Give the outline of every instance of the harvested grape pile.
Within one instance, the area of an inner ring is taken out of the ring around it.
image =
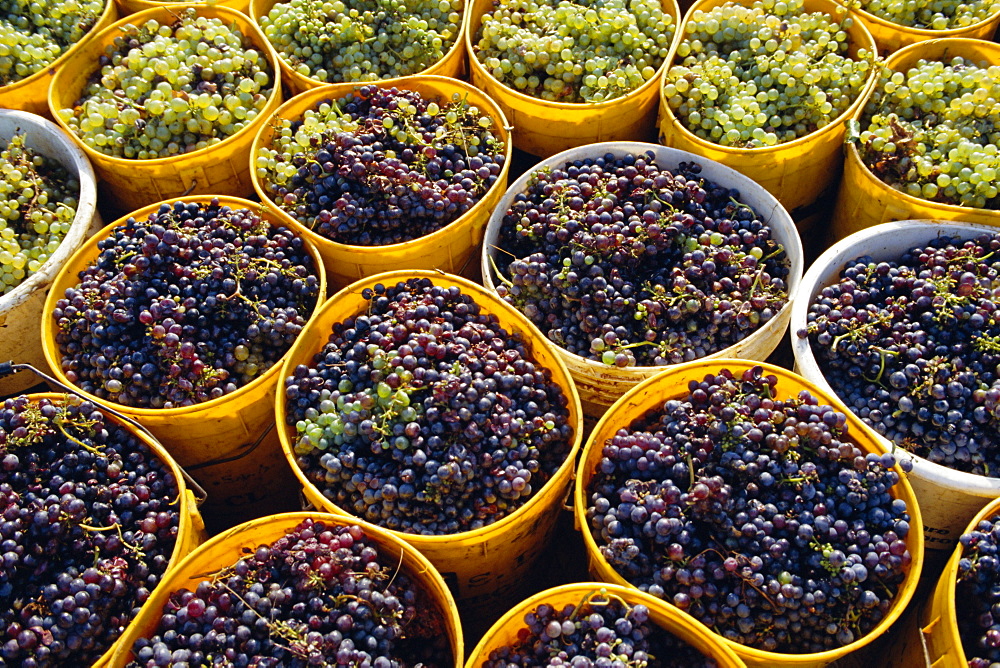
[[[996,0],[932,0],[925,2],[912,3],[889,0],[860,0],[860,8],[878,17],[895,24],[914,28],[936,30],[947,30],[970,26],[985,20],[1000,11],[1000,2]]]
[[[443,623],[442,613],[426,591],[405,572],[399,572],[399,554],[383,554],[360,526],[330,525],[307,519],[271,544],[263,545],[200,583],[193,591],[185,588],[173,593],[154,632],[135,641],[133,667],[154,667],[172,665],[210,665],[222,658],[226,665],[302,667],[322,665],[371,666],[378,668],[401,668],[408,665],[441,668],[455,664]]]
[[[788,261],[783,247],[772,238],[770,226],[749,206],[739,201],[740,193],[698,177],[701,167],[691,162],[670,170],[648,154],[616,157],[610,154],[533,172],[527,191],[517,195],[503,219],[496,261],[500,296],[523,312],[552,341],[572,353],[616,366],[673,364],[700,358],[740,341],[775,316],[788,300]]]
[[[659,0],[584,0],[580,2],[565,0],[494,0],[493,6],[482,16],[480,30],[473,37],[473,55],[495,79],[521,93],[548,101],[570,103],[603,102],[624,96],[653,78],[667,56],[675,29],[674,18],[664,11]]]
[[[106,6],[105,0],[0,0],[0,86],[5,86],[25,79],[40,71],[85,37],[98,21]]]
[[[96,66],[74,107],[58,110],[59,116],[88,147],[109,156],[141,160],[165,158],[202,149],[219,143],[246,128],[264,108],[273,92],[274,74],[265,53],[260,52],[238,28],[221,19],[197,16],[195,8],[179,9],[175,22],[164,25],[151,18],[141,25],[128,24]]]
[[[0,416],[0,548],[3,566],[0,570],[0,665],[34,667],[91,665],[106,652],[129,624],[165,572],[179,532],[178,485],[167,465],[131,434],[105,419],[93,404],[66,397],[66,404],[22,396],[4,401]]]
[[[731,1],[709,11],[694,11],[685,23],[685,33],[677,51],[678,59],[668,68],[662,90],[672,110],[687,129],[702,139],[726,146],[754,148],[792,141],[830,124],[857,99],[869,78],[875,55],[862,47],[852,56],[847,29],[852,21],[845,10],[838,16],[804,10],[803,0],[758,0],[748,7]]]
[[[301,75],[327,83],[373,81],[416,74],[439,62],[456,43],[462,22],[463,1],[457,0],[300,0],[277,3],[259,22],[263,32],[280,57]]]
[[[506,157],[506,147],[490,117],[457,92],[448,100],[430,98],[413,91],[367,85],[339,100],[323,102],[299,120],[282,119],[272,145],[261,147],[254,166],[271,199],[299,222],[334,242],[364,246],[378,246],[402,243],[431,233],[452,222],[471,209],[499,180]]]
[[[802,390],[796,398],[774,400],[777,380],[755,367],[736,377],[726,369],[689,384],[687,392],[622,428],[603,444],[602,455],[586,492],[589,503],[586,520],[602,555],[620,575],[639,588],[673,603],[732,641],[758,649],[788,653],[814,653],[841,647],[861,638],[886,617],[903,582],[911,557],[904,539],[910,531],[907,503],[889,493],[899,480],[893,455],[866,454],[847,438],[846,416]]]
[[[1000,601],[1000,555],[997,550],[1000,543],[1000,523],[995,519],[980,520],[974,530],[961,536],[958,541],[962,547],[962,556],[958,564],[958,580],[955,591],[957,624],[962,646],[969,668],[989,668],[1000,661],[1000,610],[997,606]]]
[[[1000,210],[998,175],[1000,171],[1000,104],[1000,65],[984,67],[957,56],[945,62],[922,59],[903,73],[885,70],[861,119],[861,130],[858,148],[862,161],[874,175],[895,189],[914,197],[954,205]]]
[[[61,164],[26,147],[24,133],[14,135],[0,153],[0,295],[10,292],[40,268],[56,250],[70,228],[75,217],[80,193],[80,185],[75,175],[70,175]]]
[[[289,424],[296,425],[295,459],[310,481],[337,506],[365,520],[389,529],[424,535],[446,535],[477,529],[502,519],[531,499],[565,460],[572,444],[573,428],[568,422],[568,398],[550,374],[531,359],[520,334],[509,332],[457,287],[439,286],[424,278],[364,290],[363,296],[371,303],[361,314],[336,324],[328,344],[318,353],[314,367],[299,365],[285,383]]]
[[[301,238],[285,228],[275,228],[250,209],[233,209],[214,200],[205,204],[179,202],[164,204],[142,221],[131,217],[97,244],[101,254],[79,274],[80,283],[66,290],[53,311],[56,339],[64,373],[71,383],[98,397],[129,406],[167,408],[193,405],[229,394],[259,377],[285,354],[308,319],[320,295],[314,264]]]
[[[983,235],[968,241],[942,235],[902,254],[898,260],[878,262],[867,256],[847,263],[836,283],[823,289],[810,305],[806,328],[797,335],[808,338],[821,370],[833,389],[860,418],[897,445],[935,462],[961,471],[994,476],[1000,472],[1000,380],[997,370],[1000,359],[1000,320],[996,311],[1000,293],[1000,235]]]
[[[717,663],[674,635],[657,626],[650,618],[647,606],[640,604],[630,605],[618,597],[599,590],[595,590],[578,605],[568,604],[559,609],[545,602],[523,616],[524,627],[519,631],[517,643],[491,651],[488,660],[482,662],[481,668],[504,668],[546,666],[648,666],[652,668],[715,668]]]

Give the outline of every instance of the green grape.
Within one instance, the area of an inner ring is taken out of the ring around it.
[[[860,8],[878,17],[901,26],[930,30],[948,30],[970,26],[983,21],[1000,12],[1000,0],[933,0],[918,2],[900,2],[896,0],[860,0]]]
[[[456,42],[462,23],[463,0],[290,0],[275,5],[268,14],[258,19],[264,34],[283,60],[301,75],[324,82],[373,81],[414,74],[427,69],[443,58]]]
[[[24,145],[24,134],[15,134],[0,152],[0,294],[7,294],[40,268],[56,249],[69,229],[76,214],[80,189],[79,182],[59,163],[35,152]]]
[[[857,100],[871,72],[875,55],[862,48],[852,57],[846,30],[852,21],[842,9],[836,17],[822,12],[804,12],[803,0],[759,0],[748,7],[730,1],[709,11],[694,11],[685,22],[683,41],[678,45],[679,60],[666,71],[662,90],[672,111],[690,131],[706,141],[741,148],[772,146],[792,141],[830,124]]]
[[[8,85],[26,78],[40,71],[58,58],[70,47],[80,41],[94,26],[106,7],[106,0],[0,0],[0,85]]]
[[[269,63],[237,28],[220,19],[199,16],[193,8],[178,10],[176,21],[165,25],[151,19],[141,25],[127,24],[106,51],[108,64],[93,71],[76,105],[58,111],[60,117],[87,146],[108,156],[144,160],[170,157],[213,146],[249,126],[266,106],[273,92],[274,73]]]
[[[999,210],[998,179],[1000,170],[1000,66],[979,66],[959,56],[946,61],[920,60],[906,72],[894,72],[884,67],[875,91],[862,116],[858,147],[862,160],[875,176],[901,192],[932,201],[976,208]]]
[[[495,79],[521,93],[549,101],[569,103],[603,102],[624,96],[653,78],[666,58],[675,30],[673,17],[665,13],[659,0],[583,0],[577,3],[566,0],[500,0],[483,18],[474,42],[474,56]]]

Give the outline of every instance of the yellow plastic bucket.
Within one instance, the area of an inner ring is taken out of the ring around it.
[[[141,11],[118,21],[81,44],[52,78],[48,101],[50,113],[89,157],[102,184],[102,199],[121,210],[131,211],[159,201],[189,194],[217,194],[243,197],[252,195],[253,187],[250,178],[250,146],[256,133],[281,103],[281,78],[276,55],[261,33],[246,15],[230,8],[193,4],[170,4]],[[161,23],[172,23],[178,11],[190,7],[195,8],[198,16],[217,18],[237,27],[266,59],[273,72],[273,90],[265,108],[248,126],[218,144],[183,155],[149,160],[141,160],[112,157],[91,148],[82,142],[59,117],[58,110],[74,107],[105,49],[120,33],[120,29],[127,24],[139,24],[153,18]]]
[[[527,628],[523,620],[524,615],[535,610],[539,605],[548,604],[559,610],[569,604],[580,605],[588,595],[603,589],[609,594],[624,600],[628,606],[644,605],[649,609],[651,626],[659,630],[673,635],[697,649],[707,658],[714,659],[718,668],[743,668],[745,663],[707,627],[690,615],[658,598],[634,588],[615,584],[593,582],[568,584],[551,588],[533,595],[510,609],[490,628],[471,652],[464,668],[477,668],[485,663],[493,651],[516,644],[521,640],[519,633]]]
[[[131,407],[104,400],[80,390],[81,394],[97,404],[110,406],[148,428],[180,464],[189,470],[210,495],[206,506],[211,520],[228,525],[271,512],[277,504],[294,506],[296,492],[294,479],[286,467],[274,426],[273,403],[281,365],[280,361],[255,380],[233,393],[194,406],[165,409]],[[66,289],[77,284],[79,273],[98,257],[98,241],[108,238],[114,228],[127,220],[128,215],[108,225],[89,240],[65,263],[53,281],[43,312],[51,315],[57,300],[64,296]],[[56,328],[53,317],[42,317],[42,351],[57,380],[73,387],[62,369],[60,352],[55,341]],[[219,197],[220,203],[235,208],[261,209],[261,216],[274,225],[283,225],[257,203],[231,197]],[[314,261],[319,281],[319,293],[313,316],[319,310],[325,291],[325,273],[316,249],[307,241],[305,245]],[[159,202],[129,215],[142,220],[158,209]],[[169,201],[209,202],[212,196],[188,196]]]
[[[923,612],[916,638],[909,639],[907,646],[925,647],[929,665],[935,668],[965,668],[968,663],[957,627],[957,613],[956,588],[958,576],[958,562],[962,558],[963,548],[959,544],[953,551]],[[996,499],[980,510],[969,523],[964,532],[973,531],[981,520],[993,520],[1000,511],[1000,499]]]
[[[597,580],[631,586],[602,556],[585,520],[591,481],[601,460],[603,444],[617,432],[650,410],[660,408],[666,400],[686,396],[689,381],[702,381],[706,375],[725,369],[731,370],[735,376],[755,366],[762,366],[765,373],[778,377],[775,399],[795,398],[801,390],[807,390],[822,403],[835,406],[847,416],[848,439],[865,452],[882,453],[886,451],[865,426],[833,395],[788,370],[770,364],[733,359],[686,362],[638,385],[617,401],[598,423],[584,447],[577,472],[577,482],[574,495],[574,513],[586,546],[590,572]],[[923,533],[912,529],[905,540],[912,558],[907,575],[886,617],[868,634],[838,649],[806,654],[782,654],[749,647],[721,638],[750,666],[764,668],[783,666],[802,668],[818,668],[829,664],[863,647],[888,630],[908,605],[916,589],[923,564]],[[920,509],[906,475],[896,466],[901,481],[891,489],[892,496],[906,500],[911,527],[921,527]]]
[[[159,459],[168,465],[176,481],[179,494],[179,517],[178,532],[167,570],[152,594],[155,595],[162,590],[161,586],[169,577],[170,569],[177,565],[184,556],[192,551],[206,539],[205,527],[194,494],[186,485],[183,471],[163,447],[140,430],[108,412],[103,411],[107,421],[116,425],[132,434],[154,453]],[[122,638],[130,630],[127,626],[123,632],[100,658],[93,664],[92,668],[101,668],[111,665],[111,660]],[[63,404],[69,395],[54,393],[39,393],[26,395],[34,402],[43,399],[48,399],[55,403]],[[146,613],[149,606],[148,601],[140,608],[136,620]]]
[[[553,379],[563,390],[568,400],[569,423],[574,428],[574,439],[565,461],[546,484],[524,505],[506,517],[484,528],[452,535],[426,536],[386,530],[392,535],[407,542],[427,557],[442,573],[465,612],[475,619],[499,615],[498,602],[519,594],[529,579],[535,562],[547,548],[572,480],[574,461],[582,439],[579,399],[566,368],[537,331],[521,314],[482,287],[461,277],[429,271],[397,271],[378,275],[355,283],[332,296],[302,332],[282,365],[281,378],[289,378],[297,364],[312,365],[314,356],[327,343],[334,324],[363,312],[369,302],[360,295],[363,289],[381,283],[388,286],[410,278],[428,278],[438,285],[454,286],[473,298],[485,313],[493,314],[509,332],[521,332],[526,348],[537,363],[551,371]],[[294,425],[288,425],[283,382],[279,384],[276,405],[277,419],[282,447],[288,462],[303,487],[305,499],[318,509],[339,514],[350,514],[334,504],[309,480],[298,466],[293,448],[296,437]]]
[[[568,149],[596,142],[617,141],[654,141],[658,86],[662,71],[670,59],[669,55],[653,77],[635,90],[620,98],[597,103],[564,103],[552,102],[526,95],[501,83],[488,72],[476,57],[474,48],[484,15],[492,9],[494,0],[473,0],[471,7],[466,13],[465,42],[469,64],[470,81],[496,101],[514,128],[514,143],[519,150],[544,158]],[[675,49],[679,33],[680,10],[676,0],[661,0],[664,12],[673,18],[674,32],[671,49]]]
[[[122,668],[133,660],[132,648],[136,640],[154,634],[162,616],[162,610],[172,593],[182,588],[195,589],[198,584],[223,568],[234,564],[248,552],[253,552],[259,546],[271,543],[284,536],[304,520],[309,519],[333,526],[349,526],[358,523],[342,516],[313,512],[297,512],[271,515],[241,524],[213,537],[188,555],[169,572],[119,642],[110,664],[115,668]],[[440,575],[423,555],[409,545],[387,532],[360,522],[366,536],[386,560],[396,564],[433,600],[444,623],[454,658],[454,667],[461,668],[464,654],[463,636],[455,603]]]
[[[316,246],[325,263],[331,287],[341,288],[359,279],[378,273],[400,269],[432,269],[459,274],[473,256],[482,240],[489,214],[503,194],[512,157],[512,148],[509,127],[503,113],[496,103],[477,89],[464,82],[439,76],[420,75],[401,78],[376,84],[420,93],[426,99],[450,100],[452,93],[460,93],[492,119],[494,129],[505,144],[505,160],[497,182],[469,211],[435,232],[403,243],[380,246],[354,246],[331,241],[301,224],[274,203],[253,169],[252,181],[258,195],[274,214]],[[287,101],[275,112],[278,118],[296,120],[325,100],[339,99],[354,91],[360,84],[343,83],[327,85],[304,92]],[[267,122],[253,141],[251,155],[256,156],[261,148],[270,146],[274,133],[273,123]]]
[[[106,0],[105,8],[94,26],[81,41],[67,49],[63,54],[42,70],[22,80],[0,87],[0,108],[20,110],[51,118],[48,102],[48,95],[50,84],[54,76],[76,52],[95,35],[117,20],[119,15],[115,0]]]
[[[951,38],[963,38],[990,41],[993,37],[1000,23],[1000,10],[979,22],[967,26],[943,30],[924,29],[906,26],[892,22],[871,13],[858,6],[844,2],[843,4],[851,9],[852,14],[863,22],[874,38],[880,55],[887,56],[900,49],[914,44],[931,40]]]
[[[696,162],[702,166],[701,177],[740,191],[742,202],[751,206],[772,229],[772,237],[784,246],[790,263],[788,282],[789,301],[771,320],[738,343],[718,351],[703,359],[736,358],[764,360],[773,352],[784,335],[791,312],[791,301],[803,272],[803,252],[800,237],[790,216],[772,196],[747,177],[728,167],[687,152],[654,144],[626,142],[607,142],[569,150],[541,161],[518,178],[508,189],[492,213],[486,232],[481,261],[482,282],[491,291],[495,290],[496,280],[494,268],[497,256],[504,251],[499,246],[500,229],[505,215],[517,195],[526,191],[533,173],[539,169],[559,167],[576,160],[599,157],[609,153],[617,157],[653,151],[660,167],[674,168],[681,162]],[[665,370],[670,366],[643,366],[615,367],[568,352],[564,348],[550,343],[556,354],[568,368],[580,396],[584,415],[591,420],[596,420],[619,398],[638,383]]]
[[[670,67],[681,59],[676,55],[680,40],[674,41],[660,85],[660,103],[658,121],[660,143],[717,161],[749,177],[777,198],[795,219],[799,217],[799,210],[804,209],[835,189],[843,162],[842,146],[846,130],[845,120],[852,118],[876,80],[877,68],[873,66],[864,87],[853,104],[827,125],[801,138],[773,146],[748,149],[728,147],[704,140],[693,133],[676,116],[664,96],[662,84]],[[856,21],[847,30],[852,58],[861,47],[875,54],[875,42],[861,21]],[[804,11],[825,13],[832,16],[843,9],[833,0],[804,0]],[[728,0],[697,0],[685,16],[685,26],[695,11],[708,11],[725,4]],[[736,0],[740,5],[749,6],[754,0]],[[679,30],[683,35],[684,25]]]
[[[458,79],[464,78],[466,71],[464,39],[465,19],[464,14],[468,12],[467,0],[463,9],[463,19],[454,43],[441,60],[414,75],[434,75]],[[329,84],[298,73],[279,54],[277,58],[282,71],[282,78],[293,95]],[[249,14],[257,28],[263,33],[260,23],[260,17],[265,16],[282,0],[249,0]],[[402,77],[384,79],[375,83],[382,85],[395,85]]]
[[[158,2],[155,0],[113,0],[118,4],[120,11],[120,15],[124,17],[148,9],[161,7],[175,3],[165,2]],[[205,0],[204,5],[206,6],[231,8],[244,14],[248,14],[249,0]]]
[[[841,239],[855,232],[881,223],[909,219],[934,219],[978,223],[1000,227],[1000,211],[973,208],[933,202],[903,193],[886,184],[874,175],[862,161],[856,145],[849,143],[846,148],[846,160],[842,182],[838,194],[830,230],[835,239]],[[1000,44],[970,39],[943,39],[921,42],[902,49],[891,55],[884,63],[890,70],[903,72],[916,65],[918,60],[947,60],[959,56],[981,64],[1000,65]],[[855,112],[854,119],[860,121],[865,105],[860,105]],[[874,86],[866,96],[866,100],[874,95]]]

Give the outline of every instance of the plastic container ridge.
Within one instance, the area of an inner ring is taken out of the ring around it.
[[[804,276],[796,295],[791,315],[790,332],[796,372],[828,393],[834,394],[834,390],[826,380],[814,354],[808,339],[799,338],[795,333],[806,326],[809,307],[813,299],[823,288],[836,282],[846,262],[867,254],[879,262],[897,259],[909,248],[921,245],[941,235],[959,235],[963,240],[982,234],[997,234],[997,228],[962,222],[907,220],[883,224],[860,231],[836,243],[819,257]],[[990,501],[1000,496],[1000,479],[956,471],[911,454],[913,468],[908,477],[923,510],[924,539],[929,560],[942,561],[955,545],[958,538],[972,516]],[[885,449],[893,448],[892,443],[864,424],[864,429]]]
[[[468,0],[464,0],[462,21],[454,42],[442,58],[430,66],[409,76],[434,75],[457,79],[463,79],[466,73],[465,50],[464,41],[465,15],[468,11]],[[282,72],[282,77],[294,96],[303,92],[329,84],[325,82],[300,74],[284,59],[277,55]],[[260,23],[260,18],[267,15],[276,5],[288,0],[249,0],[249,15],[263,35],[263,28]],[[393,85],[405,77],[396,77],[372,82],[353,82],[357,85],[364,83],[388,84]]]
[[[825,126],[795,140],[761,148],[742,148],[728,147],[702,139],[689,130],[674,113],[664,96],[663,89],[670,67],[683,61],[676,53],[681,40],[675,40],[660,82],[659,139],[664,145],[692,152],[730,167],[752,179],[777,198],[797,220],[799,213],[827,194],[833,196],[843,161],[842,146],[846,132],[846,122],[861,106],[868,92],[875,83],[878,69],[874,64],[857,98],[847,109]],[[852,58],[862,48],[875,55],[875,42],[868,30],[860,21],[855,21],[847,30]],[[804,12],[823,12],[831,16],[845,10],[833,0],[804,0]],[[709,11],[724,4],[729,0],[697,0],[685,15],[685,26],[695,11]],[[738,0],[739,5],[750,6],[752,0]]]
[[[428,536],[385,530],[420,551],[438,568],[469,618],[495,616],[499,613],[498,603],[513,595],[521,595],[536,561],[547,546],[571,484],[575,458],[583,437],[578,396],[566,368],[537,331],[522,315],[477,284],[457,276],[425,271],[398,271],[378,275],[355,283],[332,296],[300,336],[281,369],[281,379],[289,378],[297,364],[312,365],[314,357],[328,341],[333,325],[361,313],[368,303],[361,295],[363,289],[380,283],[387,286],[412,278],[429,278],[437,285],[455,286],[475,300],[485,313],[494,314],[507,332],[521,332],[525,346],[536,363],[550,370],[554,381],[562,388],[568,400],[568,420],[574,431],[573,441],[564,463],[527,503],[506,517],[486,527],[456,534]],[[287,423],[283,382],[276,400],[277,421],[285,456],[303,487],[305,499],[318,509],[341,514],[349,514],[326,497],[305,475],[298,465],[294,454],[295,428]]]
[[[276,54],[259,30],[246,15],[227,7],[196,4],[167,4],[135,13],[116,22],[79,46],[53,79],[49,91],[49,110],[58,123],[88,155],[102,184],[102,197],[121,211],[129,211],[163,200],[185,195],[225,195],[243,197],[253,195],[253,186],[250,176],[250,149],[254,136],[281,103],[281,75]],[[150,19],[169,24],[176,20],[177,12],[187,8],[194,8],[199,16],[217,18],[237,27],[267,60],[273,72],[273,90],[265,106],[254,120],[238,132],[215,145],[181,155],[147,160],[129,159],[109,156],[88,146],[78,138],[58,115],[60,109],[76,107],[81,94],[106,47],[111,45],[125,25],[142,23]]]
[[[315,244],[324,260],[331,286],[341,288],[359,279],[379,273],[403,268],[437,270],[458,274],[473,257],[481,242],[490,212],[503,195],[512,157],[512,148],[509,128],[501,108],[482,92],[464,82],[439,76],[420,75],[390,80],[389,87],[418,92],[426,99],[449,99],[457,92],[492,119],[494,129],[505,144],[504,163],[497,182],[471,209],[450,223],[431,233],[403,243],[379,246],[357,246],[332,241],[300,223],[273,202],[256,172],[252,169],[252,181],[258,195],[281,220]],[[328,85],[306,91],[289,100],[277,110],[276,117],[284,119],[301,119],[306,111],[316,108],[322,101],[342,98],[363,84],[344,83]],[[251,155],[256,156],[261,148],[270,146],[275,133],[271,122],[264,125],[254,140]],[[371,83],[382,86],[380,82]]]
[[[514,128],[514,144],[519,149],[536,156],[547,157],[568,149],[595,142],[612,141],[654,141],[657,107],[657,90],[663,69],[669,61],[669,55],[653,77],[638,88],[619,98],[595,103],[560,103],[529,96],[503,84],[491,75],[477,59],[475,47],[483,16],[491,9],[494,0],[472,0],[470,9],[466,12],[465,43],[469,64],[470,81],[497,102]],[[681,13],[676,0],[661,0],[663,10],[673,18],[674,32],[671,51],[677,46]]]
[[[735,359],[697,360],[679,365],[640,384],[621,397],[601,419],[591,434],[581,454],[574,494],[574,513],[586,546],[590,571],[596,580],[631,586],[603,557],[585,520],[591,481],[601,458],[603,445],[619,429],[625,427],[648,411],[662,407],[665,400],[686,396],[689,381],[702,381],[706,375],[728,368],[737,378],[743,371],[761,365],[765,373],[777,377],[776,399],[795,398],[801,390],[807,390],[820,401],[842,410],[847,416],[848,439],[866,452],[883,453],[885,448],[842,403],[835,395],[785,369],[770,364]],[[800,668],[821,668],[863,647],[888,630],[904,611],[914,594],[923,565],[924,551],[923,533],[911,530],[905,540],[912,558],[908,571],[888,613],[868,634],[843,647],[818,653],[797,654],[770,652],[739,644],[718,636],[749,666],[759,668],[789,667]],[[920,526],[921,511],[907,477],[896,465],[901,481],[891,489],[892,496],[906,500],[911,526]]]
[[[1000,227],[1000,211],[968,207],[934,202],[903,193],[877,178],[862,161],[858,148],[853,142],[845,146],[846,156],[842,181],[838,194],[831,224],[831,233],[835,239],[842,239],[850,234],[880,223],[910,219],[933,219],[987,224]],[[905,71],[914,66],[919,59],[944,61],[959,56],[981,64],[1000,65],[1000,44],[970,39],[936,39],[911,45],[892,54],[884,63],[892,71]],[[856,109],[853,118],[860,122],[869,99],[875,95],[876,86],[865,95],[865,102]]]
[[[306,519],[336,526],[348,526],[359,524],[380,553],[392,558],[438,606],[452,650],[455,668],[462,668],[464,649],[463,637],[455,602],[440,575],[422,554],[390,533],[368,524],[357,523],[347,517],[317,512],[297,512],[266,516],[243,523],[213,537],[187,556],[171,569],[122,638],[110,663],[113,668],[124,668],[133,658],[132,648],[137,639],[149,637],[154,634],[162,616],[162,609],[174,591],[183,588],[193,589],[201,582],[220,570],[237,562],[247,551],[251,552],[261,545],[276,541]]]
[[[269,512],[278,501],[294,507],[295,482],[284,461],[274,425],[273,403],[281,365],[281,359],[267,371],[235,392],[194,406],[163,409],[124,406],[81,391],[89,399],[101,405],[109,405],[148,428],[182,466],[187,467],[208,493],[212,519],[236,518],[240,521]],[[97,244],[131,216],[141,220],[155,212],[161,202],[139,210],[108,225],[78,250],[60,270],[46,299],[44,313],[52,314],[57,300],[64,296],[66,289],[78,283],[78,274],[100,255]],[[56,327],[53,317],[42,317],[42,341],[46,360],[59,380],[75,387],[66,377],[61,365],[62,356],[55,341]],[[258,203],[231,197],[217,197],[223,206],[256,210],[274,226],[282,224]],[[319,293],[311,318],[318,312],[325,294],[325,274],[318,252],[304,239],[306,248],[313,259],[319,283]],[[209,202],[212,196],[188,196],[168,201]]]
[[[617,156],[653,151],[659,166],[674,169],[681,162],[695,161],[702,166],[701,177],[740,190],[741,201],[751,206],[772,229],[772,237],[784,246],[790,263],[788,280],[789,301],[773,318],[742,340],[703,359],[734,357],[765,360],[777,346],[783,336],[791,313],[790,302],[802,275],[803,255],[802,244],[795,226],[787,211],[766,191],[747,177],[730,168],[688,152],[653,144],[626,142],[608,142],[571,149],[542,161],[518,178],[509,188],[495,208],[488,224],[483,248],[481,268],[484,285],[491,290],[495,290],[494,262],[501,251],[499,239],[503,218],[517,194],[525,191],[534,171],[556,167],[577,160],[600,157],[607,153]],[[667,366],[633,366],[620,368],[582,357],[550,343],[571,374],[581,398],[584,414],[589,418],[598,418],[623,394],[636,384],[670,367]]]

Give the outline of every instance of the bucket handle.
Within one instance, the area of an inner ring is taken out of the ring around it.
[[[275,427],[277,423],[273,422],[260,434],[256,440],[251,443],[249,448],[241,453],[188,466],[188,469],[193,471],[239,460],[251,454],[261,443],[264,439]]]
[[[73,395],[85,401],[92,401],[74,388],[54,378],[48,374],[27,363],[16,363],[10,361],[0,363],[0,379],[26,370],[33,372],[47,382],[60,388],[65,392]],[[130,417],[110,407],[100,403],[92,402],[100,410],[110,414],[140,431],[155,443],[168,452],[156,437],[144,426]],[[209,496],[205,490],[184,468],[177,464],[188,487],[193,491],[198,506],[202,505]]]

